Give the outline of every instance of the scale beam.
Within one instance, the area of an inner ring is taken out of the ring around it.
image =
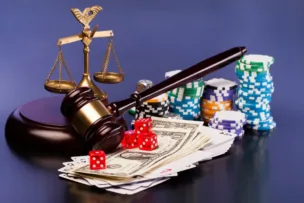
[[[57,46],[58,46],[71,43],[75,42],[80,41],[83,39],[83,34],[75,34],[77,35],[67,36],[69,37],[60,38],[57,42]],[[102,38],[114,36],[114,34],[112,30],[109,30],[105,31],[98,31],[94,34],[93,38]]]

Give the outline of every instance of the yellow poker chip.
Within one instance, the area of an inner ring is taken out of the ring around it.
[[[145,101],[147,103],[154,103],[163,102],[168,100],[168,95],[169,94],[166,93],[162,94],[149,100]]]

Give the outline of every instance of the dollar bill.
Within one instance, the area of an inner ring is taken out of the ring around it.
[[[107,168],[103,170],[91,170],[88,164],[85,165],[74,170],[75,173],[88,174],[96,176],[104,176],[116,178],[129,178],[134,176],[141,175],[158,165],[166,161],[178,153],[182,150],[187,150],[186,145],[191,138],[190,134],[191,130],[181,129],[163,129],[153,128],[153,131],[157,134],[158,144],[158,148],[152,151],[144,151],[137,149],[125,149],[119,150],[111,155],[109,160],[107,160]]]
[[[190,138],[188,141],[187,145],[188,145],[189,152],[191,152],[190,148],[194,146],[191,146],[195,143],[196,143],[197,139],[201,139],[201,135],[200,137],[198,134],[203,132],[200,132],[200,130],[203,125],[203,122],[199,121],[198,121],[178,120],[165,118],[156,117],[152,117],[153,126],[153,130],[154,128],[171,129],[185,129],[190,130],[189,136]]]

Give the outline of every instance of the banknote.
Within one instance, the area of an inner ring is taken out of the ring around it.
[[[186,144],[191,137],[189,130],[181,129],[160,129],[154,128],[153,131],[157,134],[158,144],[158,148],[152,151],[144,151],[137,149],[125,149],[114,152],[109,160],[107,160],[107,168],[103,170],[90,170],[89,164],[76,169],[74,172],[78,173],[87,174],[98,176],[104,176],[122,178],[129,178],[137,175],[141,175],[148,171],[157,164],[159,165],[163,162],[169,159],[180,151],[180,150],[185,149]]]
[[[159,147],[155,150],[151,151],[144,151],[137,149],[122,149],[121,145],[116,152],[107,155],[107,169],[101,170],[90,170],[89,165],[89,156],[85,156],[71,157],[72,161],[63,163],[64,167],[57,170],[62,173],[59,177],[75,182],[104,189],[111,192],[129,195],[140,192],[168,180],[173,177],[177,176],[179,172],[191,169],[197,167],[199,162],[211,160],[214,157],[224,154],[230,149],[234,141],[235,137],[219,130],[204,126],[201,121],[196,121],[174,120],[165,118],[153,117],[153,131],[157,134]]]
[[[171,129],[185,129],[190,130],[190,135],[189,133],[190,138],[187,144],[190,147],[186,147],[189,149],[194,142],[195,144],[195,140],[200,138],[197,137],[201,126],[203,126],[203,122],[199,121],[198,121],[178,120],[165,118],[157,117],[152,117],[153,126],[153,130],[154,128]]]

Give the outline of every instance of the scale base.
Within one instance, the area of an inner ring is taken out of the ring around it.
[[[60,111],[60,107],[63,97],[61,96],[54,97],[47,97],[32,101],[14,110],[10,115],[7,120],[5,128],[5,134],[8,145],[14,150],[38,153],[57,154],[64,155],[72,155],[74,156],[86,154],[89,149],[87,149],[80,135],[77,134],[67,120],[62,115]],[[121,117],[121,123],[126,126],[124,119]]]

